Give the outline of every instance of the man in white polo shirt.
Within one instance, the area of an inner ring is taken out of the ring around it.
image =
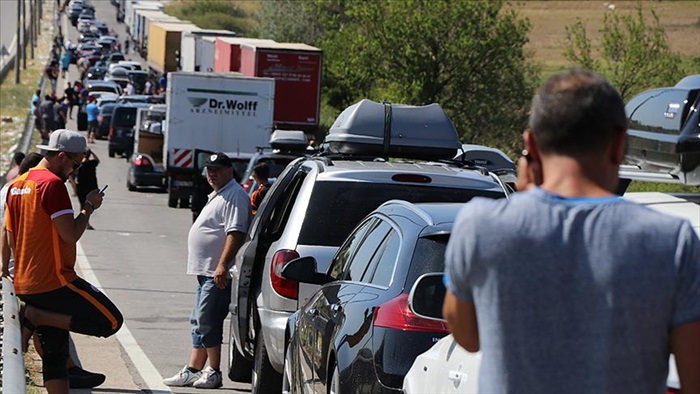
[[[250,199],[234,178],[233,164],[230,158],[223,153],[215,153],[208,159],[206,166],[207,180],[214,190],[208,197],[208,201],[190,230],[188,238],[188,274],[197,275],[198,285],[195,305],[190,318],[192,326],[192,348],[189,363],[173,377],[164,379],[164,384],[170,386],[193,386],[197,388],[222,388],[222,374],[220,370],[221,348],[223,337],[223,323],[228,313],[231,291],[228,270],[245,238],[251,218]],[[209,366],[204,368],[208,360]]]

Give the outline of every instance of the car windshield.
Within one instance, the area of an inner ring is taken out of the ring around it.
[[[477,196],[482,196],[492,198],[502,198],[505,194],[495,192],[461,188],[430,187],[411,184],[396,184],[359,182],[319,181],[311,195],[309,206],[314,211],[315,215],[306,215],[299,236],[298,244],[326,246],[339,246],[360,220],[383,203],[392,199],[402,199],[413,203],[424,202],[466,202]]]

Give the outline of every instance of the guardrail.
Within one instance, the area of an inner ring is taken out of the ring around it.
[[[21,325],[19,319],[19,303],[15,293],[13,284],[8,278],[2,277],[3,340],[2,347],[2,393],[26,394],[25,369],[21,341]]]

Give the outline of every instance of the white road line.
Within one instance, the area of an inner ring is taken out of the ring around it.
[[[139,346],[128,328],[125,322],[116,334],[117,339],[128,355],[132,363],[145,383],[147,390],[154,394],[160,394],[173,393],[170,389],[162,383],[163,378]],[[77,259],[76,263],[82,272],[84,279],[102,291],[102,287],[94,273],[79,241],[77,244]]]

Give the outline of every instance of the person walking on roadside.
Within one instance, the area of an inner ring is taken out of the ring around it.
[[[44,101],[40,105],[40,111],[42,122],[42,140],[48,140],[50,133],[56,129],[54,121],[54,98],[51,94],[46,94]]]
[[[72,119],[72,112],[73,108],[76,104],[77,100],[77,95],[73,86],[72,86],[70,81],[66,81],[66,87],[64,90],[64,96],[68,101],[68,107],[67,111],[68,119]]]
[[[223,324],[228,312],[231,282],[228,276],[228,271],[238,250],[243,243],[251,218],[249,198],[243,189],[234,179],[233,161],[223,153],[216,153],[210,157],[206,164],[207,180],[214,190],[210,195],[206,204],[189,231],[188,240],[188,255],[187,274],[196,275],[198,283],[195,305],[190,318],[192,329],[192,347],[188,364],[178,373],[172,377],[164,379],[163,383],[168,386],[193,386],[197,388],[222,388],[222,374],[220,370],[221,348],[223,337]],[[209,366],[204,368],[208,360]]]
[[[61,77],[65,79],[67,71],[68,71],[71,59],[71,52],[67,50],[62,54],[60,59],[61,67]]]
[[[37,167],[16,179],[11,185],[6,205],[5,228],[11,253],[15,256],[15,275],[14,282],[16,293],[24,304],[20,308],[20,320],[22,327],[22,344],[25,351],[29,339],[36,331],[43,350],[42,367],[45,386],[49,394],[68,393],[69,384],[66,360],[68,356],[68,331],[94,336],[109,337],[118,331],[123,323],[123,318],[117,307],[95,287],[78,276],[74,269],[76,258],[76,244],[85,231],[90,215],[102,205],[103,195],[98,189],[88,194],[85,204],[75,218],[69,196],[64,183],[71,174],[77,170],[87,150],[86,138],[74,131],[61,129],[52,133],[48,145],[36,146],[47,152]]]
[[[88,103],[86,107],[87,120],[88,126],[88,143],[94,143],[98,127],[99,127],[98,121],[99,107],[97,106],[95,98],[92,96],[88,96]]]
[[[106,379],[105,375],[87,371],[78,366],[70,353],[66,363],[68,370],[69,388],[91,388],[101,385]],[[0,190],[0,239],[2,243],[2,259],[1,272],[3,277],[7,277],[13,280],[14,274],[14,259],[10,251],[9,243],[5,234],[4,223],[5,203],[9,189],[10,183],[6,183]],[[24,158],[19,166],[19,175],[23,175],[32,168],[39,164],[44,156],[35,152],[31,152]],[[43,350],[36,334],[32,337],[35,348],[40,356],[43,356]],[[74,342],[69,338],[69,347],[74,348]]]
[[[625,150],[627,123],[622,97],[605,79],[589,71],[576,69],[553,76],[539,90],[532,100],[529,127],[523,134],[528,157],[519,162],[527,191],[515,194],[510,200],[473,199],[459,212],[446,252],[446,294],[442,311],[457,342],[470,352],[482,351],[479,381],[479,392],[570,393],[595,392],[666,393],[669,353],[674,354],[683,393],[700,393],[700,240],[688,221],[657,212],[614,195]]]

